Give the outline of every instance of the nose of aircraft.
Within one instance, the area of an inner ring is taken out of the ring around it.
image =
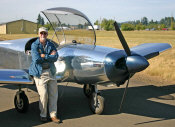
[[[105,60],[105,70],[106,74],[110,81],[114,82],[119,84],[127,79],[130,73],[135,73],[141,71],[145,69],[149,66],[149,64],[146,58],[142,56],[140,56],[136,54],[134,54],[130,56],[124,55],[124,51],[118,51],[120,52],[115,52],[108,54]],[[124,56],[120,58],[118,56]]]
[[[129,73],[135,73],[143,70],[147,68],[149,65],[148,61],[143,57],[141,56],[128,56],[126,59],[126,63],[127,69]]]

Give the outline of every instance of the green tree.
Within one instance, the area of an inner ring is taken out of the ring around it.
[[[141,24],[137,24],[135,28],[137,30],[145,30],[146,28],[146,26],[140,23]]]
[[[44,18],[40,16],[42,15],[39,14],[37,20],[37,24],[40,26],[46,24],[44,22]]]
[[[153,19],[148,23],[151,24],[155,24],[153,20]]]
[[[102,21],[101,26],[103,28],[104,30],[104,28],[107,24],[107,19],[104,18]]]
[[[135,28],[133,24],[125,23],[121,25],[121,30],[126,31],[133,31]]]
[[[143,17],[141,20],[141,23],[144,25],[148,25],[148,21],[147,17]]]
[[[41,17],[39,13],[37,20],[37,24],[40,24],[41,22]]]
[[[163,30],[161,29],[166,28],[165,24],[161,24],[158,26],[158,30]]]
[[[39,23],[43,26],[45,24],[44,20],[45,19],[41,17],[41,22]]]
[[[136,20],[135,25],[136,23],[136,25],[141,23],[141,21],[140,20]]]
[[[100,24],[99,20],[96,20],[94,24],[95,25],[100,25]]]
[[[107,30],[114,30],[114,23],[115,21],[111,19],[109,20],[108,21],[108,26]]]
[[[171,27],[171,20],[174,22],[174,17],[173,20],[170,18],[172,17],[164,17],[166,18],[162,18],[160,21],[160,24],[165,24],[166,28]]]
[[[114,26],[113,23],[114,25],[114,20],[110,19],[111,20],[103,19],[101,25],[101,26],[104,30],[111,31],[109,30],[114,30]]]

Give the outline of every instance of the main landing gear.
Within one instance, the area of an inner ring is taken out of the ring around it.
[[[27,112],[29,106],[29,102],[27,97],[24,91],[21,90],[21,86],[19,84],[19,91],[17,91],[15,96],[14,101],[15,108],[18,112],[23,113]]]
[[[91,111],[95,114],[101,114],[103,112],[104,108],[104,99],[101,95],[100,97],[100,93],[98,92],[97,85],[87,84],[85,84],[83,89],[84,91],[85,97],[86,95],[89,99],[89,104]]]

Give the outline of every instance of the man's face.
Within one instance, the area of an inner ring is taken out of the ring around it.
[[[45,42],[47,38],[48,34],[47,32],[40,32],[39,35],[40,41]]]

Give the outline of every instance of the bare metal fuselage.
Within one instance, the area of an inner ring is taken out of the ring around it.
[[[68,45],[58,47],[58,51],[59,57],[58,61],[56,63],[56,68],[60,70],[58,62],[64,64],[65,70],[64,68],[61,72],[58,70],[57,75],[57,79],[61,81],[65,81],[74,82],[82,84],[86,84],[105,83],[113,81],[114,83],[118,83],[123,81],[124,80],[125,80],[128,75],[125,74],[126,71],[121,69],[117,70],[115,66],[116,61],[121,58],[125,56],[125,53],[121,50],[110,48],[99,46],[73,43]],[[29,67],[31,62],[31,56],[29,52],[30,47],[32,43],[30,41],[31,39],[27,38],[29,39],[22,39],[10,41],[4,41],[0,43],[0,52],[1,58],[0,65],[1,69],[11,69],[28,70]],[[110,76],[111,75],[115,75],[115,78]]]
[[[0,64],[0,68],[9,69],[28,69],[29,66],[31,61],[31,56],[30,56],[26,54],[24,49],[25,49],[22,45],[18,45],[18,43],[11,41],[3,41],[5,42],[1,42],[0,47],[1,45],[0,50],[1,61]],[[9,48],[10,47],[12,48]],[[19,47],[21,48],[18,48]]]

